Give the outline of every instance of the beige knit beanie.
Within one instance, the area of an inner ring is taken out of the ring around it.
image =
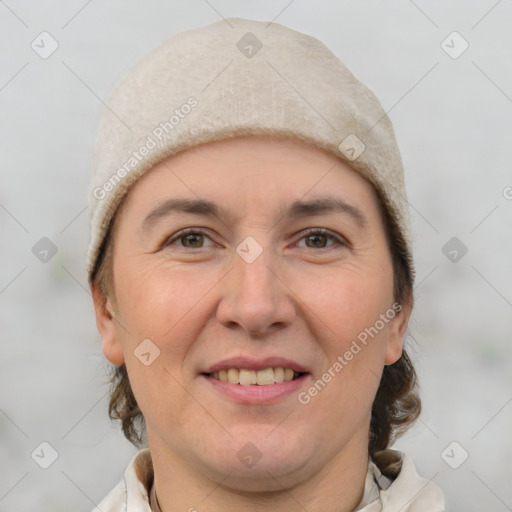
[[[116,209],[131,186],[147,171],[167,157],[199,144],[241,135],[258,134],[294,138],[323,148],[342,159],[371,182],[382,195],[384,204],[398,228],[405,244],[411,274],[414,275],[408,208],[401,159],[390,120],[372,92],[353,75],[327,47],[316,39],[278,24],[230,18],[171,37],[140,60],[114,89],[101,122],[95,153],[95,163],[89,198],[91,221],[91,238],[87,262],[89,277],[93,274],[101,247]]]

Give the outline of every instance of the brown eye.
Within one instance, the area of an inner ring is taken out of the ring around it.
[[[194,233],[192,234],[188,234],[179,238],[179,239],[182,243],[184,247],[188,247],[195,248],[201,247],[204,241],[203,239],[204,237],[202,234],[198,233]]]
[[[197,229],[191,228],[192,229],[183,230],[173,235],[164,242],[163,247],[170,248],[176,246],[181,248],[196,249],[211,247],[215,245],[208,235]]]
[[[306,237],[305,236],[306,242],[306,246],[312,248],[321,248],[326,247],[327,242],[329,238],[325,235],[321,234],[314,234]]]
[[[301,238],[299,243],[299,247],[304,247],[316,249],[325,249],[329,248],[333,246],[343,247],[347,245],[343,241],[326,230],[320,229],[311,229]],[[304,244],[300,243],[304,240],[305,242]]]

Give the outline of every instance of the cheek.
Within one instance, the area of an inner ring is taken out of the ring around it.
[[[204,326],[207,318],[211,311],[207,311],[202,300],[215,283],[215,279],[208,277],[207,272],[198,279],[197,273],[183,272],[177,268],[125,266],[120,270],[119,275],[128,276],[117,283],[118,308],[123,327],[118,330],[133,391],[147,422],[153,424],[168,424],[170,415],[174,418],[181,418],[193,406],[184,390],[189,383],[189,374],[187,370],[187,355]],[[147,365],[137,355],[141,356],[141,341],[150,339],[156,349],[150,343],[148,350],[151,363]]]
[[[321,374],[315,375],[315,382],[322,381],[307,393],[312,397],[317,396],[329,412],[327,422],[336,428],[340,421],[347,422],[346,411],[353,411],[352,419],[356,422],[365,418],[369,411],[378,387],[384,363],[387,337],[389,330],[389,319],[395,315],[392,310],[387,322],[380,316],[389,313],[392,305],[392,279],[388,271],[381,274],[353,269],[334,273],[326,279],[318,279],[314,292],[303,290],[305,301],[317,319],[318,331],[314,333],[326,357],[325,364]]]
[[[172,354],[172,366],[180,366],[187,351],[213,312],[208,306],[207,296],[223,276],[221,272],[202,272],[195,269],[186,269],[176,264],[163,263],[155,265],[124,265],[119,275],[130,276],[118,284],[118,299],[119,312],[131,339],[129,346],[147,338],[151,339],[163,352]]]
[[[343,344],[354,339],[367,328],[371,327],[392,305],[392,277],[389,270],[383,268],[381,272],[372,272],[367,269],[352,269],[346,268],[341,271],[322,276],[313,281],[316,285],[313,290],[304,287],[302,294],[311,309],[323,323],[326,331],[330,333],[332,338],[339,341],[333,345]]]

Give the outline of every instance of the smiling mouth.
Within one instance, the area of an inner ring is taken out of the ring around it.
[[[238,384],[244,386],[252,386],[250,385],[264,386],[286,382],[298,379],[306,373],[296,371],[290,368],[285,368],[277,367],[275,368],[268,368],[261,370],[242,369],[232,368],[204,374],[211,378],[232,384]]]

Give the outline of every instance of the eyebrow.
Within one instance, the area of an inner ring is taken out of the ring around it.
[[[202,199],[176,199],[175,198],[166,200],[160,204],[147,215],[143,222],[143,228],[151,228],[158,220],[173,213],[190,213],[213,217],[219,217],[224,213],[222,208],[210,201]]]
[[[151,211],[145,218],[142,225],[143,228],[150,228],[160,219],[174,213],[188,213],[202,215],[209,217],[227,218],[231,217],[228,211],[224,208],[211,201],[203,199],[172,198],[164,201]],[[361,210],[341,199],[333,197],[320,197],[309,201],[299,200],[293,202],[281,216],[279,221],[286,219],[304,217],[329,213],[346,213],[362,227],[366,225],[367,221]]]
[[[366,218],[360,210],[354,206],[341,199],[332,197],[321,197],[308,201],[297,201],[293,202],[285,213],[283,218],[303,217],[329,213],[344,213],[350,216],[361,226],[365,226],[367,222]]]

